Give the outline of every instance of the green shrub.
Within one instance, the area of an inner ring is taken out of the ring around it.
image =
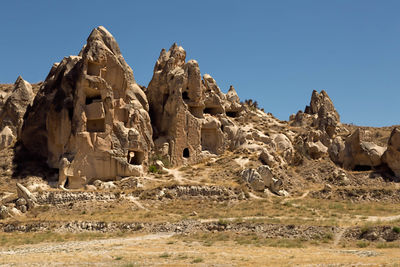
[[[360,248],[365,248],[369,246],[369,242],[368,242],[361,241],[357,243],[357,246]]]
[[[202,258],[196,258],[191,262],[194,263],[200,263],[204,261]]]
[[[226,226],[225,227],[228,225],[228,221],[223,219],[219,219],[218,221],[218,225],[222,226]]]
[[[365,225],[359,230],[361,230],[361,234],[364,235],[368,233],[369,231],[370,233],[371,227],[369,225]]]
[[[149,168],[149,172],[153,173],[157,173],[158,171],[156,166],[154,165],[150,165]]]
[[[398,233],[400,233],[400,227],[396,226],[393,227],[393,232]]]
[[[163,258],[167,258],[171,256],[166,252],[165,252],[158,257]]]

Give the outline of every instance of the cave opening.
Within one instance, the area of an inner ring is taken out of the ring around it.
[[[86,126],[87,132],[105,132],[105,119],[103,118],[99,118],[101,119],[88,119],[86,123]]]
[[[183,151],[183,157],[185,158],[189,158],[190,157],[190,153],[188,148],[185,148]]]
[[[90,96],[86,96],[85,104],[88,105],[93,103],[94,102],[101,102],[102,100],[101,96],[99,93],[98,95]]]
[[[183,91],[185,92],[182,92],[182,99],[185,100],[190,100],[189,96],[187,91]]]
[[[372,167],[367,165],[357,165],[354,167],[354,171],[368,171],[372,170]]]
[[[134,165],[141,165],[143,162],[145,155],[145,153],[141,151],[129,150],[128,152],[127,159],[129,164]]]
[[[87,74],[93,76],[100,76],[100,71],[101,67],[100,65],[93,62],[88,62],[87,70]]]
[[[219,108],[215,108],[209,107],[207,108],[206,108],[202,111],[206,114],[215,115],[223,113],[223,111]]]
[[[226,112],[226,115],[229,117],[236,118],[238,116],[238,112],[237,112],[229,111],[231,112]]]

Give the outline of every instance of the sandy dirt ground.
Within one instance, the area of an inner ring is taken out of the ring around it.
[[[76,241],[56,243],[42,243],[34,245],[26,245],[0,249],[0,266],[155,266],[186,266],[190,265],[201,266],[400,266],[400,249],[350,248],[345,248],[333,246],[311,246],[304,248],[282,248],[248,245],[239,245],[230,241],[218,242],[208,245],[198,242],[186,242],[181,238],[177,239],[172,234],[165,233],[161,234],[153,234],[116,238],[85,241]]]

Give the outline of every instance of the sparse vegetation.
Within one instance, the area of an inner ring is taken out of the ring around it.
[[[360,248],[365,248],[369,246],[371,244],[369,242],[365,241],[359,241],[358,243],[357,241],[357,246]]]
[[[157,173],[158,171],[156,166],[154,165],[150,165],[149,168],[149,172],[152,173]]]
[[[169,258],[171,255],[166,252],[165,252],[158,257],[162,258]]]
[[[194,263],[200,263],[204,261],[204,259],[202,258],[198,258],[200,257],[196,258],[191,262]]]

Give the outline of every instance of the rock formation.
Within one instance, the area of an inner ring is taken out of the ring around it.
[[[333,104],[327,93],[323,90],[319,93],[315,90],[313,90],[310,105],[305,108],[305,113],[312,115],[318,115],[317,116],[312,125],[318,128],[318,129],[327,133],[330,138],[334,137],[336,131],[336,127],[340,121],[340,117]]]
[[[361,170],[368,169],[379,166],[382,163],[381,158],[386,149],[371,142],[363,141],[364,132],[358,129],[353,133],[347,137],[344,143],[338,138],[333,141],[332,146],[330,150],[330,154],[333,161],[343,166],[343,168],[350,170]]]
[[[223,94],[212,77],[206,73],[202,79],[198,63],[194,60],[185,61],[187,52],[175,43],[168,51],[162,50],[154,68],[154,74],[146,92],[150,107],[150,112],[154,133],[154,141],[157,154],[167,158],[174,165],[197,162],[206,154],[220,154],[234,142],[238,131],[234,124],[228,117],[237,117],[242,110],[242,106],[233,87],[231,87],[227,95]]]
[[[306,107],[304,112],[300,111],[297,114],[290,117],[290,121],[293,126],[311,126],[318,130],[322,131],[325,135],[320,138],[322,143],[326,146],[330,145],[330,140],[335,137],[336,132],[338,127],[340,123],[340,117],[327,93],[323,90],[319,93],[315,90],[314,90],[310,101],[310,105]]]
[[[305,152],[313,159],[317,159],[323,157],[329,150],[332,144],[333,139],[335,138],[340,124],[340,117],[327,93],[323,90],[319,93],[314,90],[311,97],[310,105],[306,106],[304,112],[300,111],[295,115],[290,115],[290,124],[294,126],[303,127],[310,129],[308,133],[302,136],[300,142]]]
[[[23,122],[23,117],[29,104],[32,102],[34,95],[32,90],[32,86],[26,81],[19,76],[14,84],[13,90],[12,91],[5,101],[3,106],[0,112],[0,150],[12,144],[17,138],[20,134],[21,129]]]
[[[41,157],[46,160],[49,167],[59,169],[60,186],[71,184],[76,188],[94,179],[114,179],[119,176],[140,175],[146,162],[153,145],[152,138],[152,130],[148,113],[148,104],[145,94],[135,81],[132,70],[125,61],[114,38],[104,27],[101,26],[93,30],[79,56],[69,56],[53,66],[35,98],[32,107],[28,108],[21,134],[21,140],[24,146],[33,154]]]
[[[398,128],[394,128],[390,136],[387,149],[382,158],[383,162],[387,164],[388,166],[393,172],[397,178],[400,178],[400,129]]]

